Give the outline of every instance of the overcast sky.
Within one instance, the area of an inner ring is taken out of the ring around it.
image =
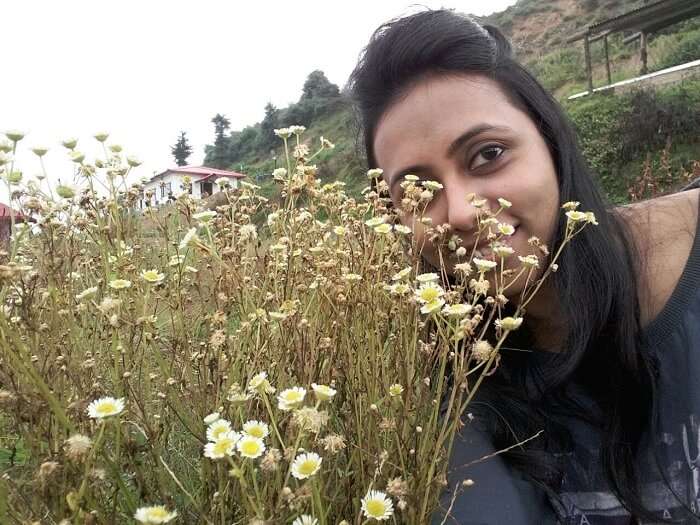
[[[100,130],[110,132],[110,139],[145,162],[138,170],[145,177],[174,165],[169,148],[181,130],[186,131],[194,150],[190,164],[202,163],[204,144],[213,141],[212,117],[219,111],[229,118],[234,130],[261,120],[268,100],[280,108],[298,100],[305,77],[313,70],[321,68],[332,82],[342,87],[374,29],[389,18],[416,11],[420,6],[447,7],[477,15],[486,15],[514,4],[514,0],[455,0],[444,2],[425,0],[419,4],[404,0],[274,2],[270,1],[90,0],[5,0],[2,4],[0,106],[0,130],[17,129],[27,132],[16,160],[27,177],[39,172],[38,160],[27,149],[38,144],[51,147],[46,159],[50,178],[70,181],[72,169],[60,140],[77,136],[80,150],[92,158],[98,151],[92,135]]]

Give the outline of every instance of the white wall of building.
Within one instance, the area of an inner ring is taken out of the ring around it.
[[[200,181],[205,177],[198,175],[189,175],[184,173],[168,171],[162,176],[149,182],[144,185],[144,192],[151,190],[154,193],[150,200],[150,206],[157,206],[168,202],[169,193],[172,192],[172,196],[176,198],[184,192],[183,187],[183,177],[190,176],[192,183],[191,193],[194,198],[198,199],[203,197],[203,191],[212,194],[217,193],[221,190],[215,182],[216,178],[212,177],[205,181]],[[228,178],[231,187],[238,188],[238,179],[232,178]],[[145,207],[145,198],[142,202],[141,208]]]

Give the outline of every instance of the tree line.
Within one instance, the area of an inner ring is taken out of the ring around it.
[[[279,144],[273,130],[293,124],[298,124],[308,127],[316,120],[334,110],[341,101],[341,94],[337,85],[330,82],[323,71],[315,70],[308,75],[304,83],[299,100],[285,108],[278,108],[270,102],[266,103],[263,121],[234,132],[230,128],[230,121],[225,115],[218,113],[210,120],[214,126],[214,143],[205,145],[205,154],[204,165],[225,170],[239,164],[245,159],[255,154],[264,155]],[[170,147],[172,154],[178,166],[184,166],[192,150],[185,132],[181,132],[176,144]]]

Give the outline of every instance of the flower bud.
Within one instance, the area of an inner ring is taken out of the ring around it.
[[[76,147],[78,140],[74,138],[70,138],[63,141],[62,140],[62,145],[66,148],[70,150],[72,150]]]
[[[75,196],[75,190],[72,188],[68,186],[64,185],[59,185],[56,189],[56,193],[61,197],[67,199],[69,199]]]
[[[19,184],[21,181],[23,176],[21,171],[15,171],[8,173],[6,176],[7,181],[11,184]]]
[[[44,147],[34,147],[33,149],[32,147],[32,152],[39,157],[43,157],[48,151],[48,148]]]
[[[72,151],[70,155],[71,160],[75,163],[78,164],[82,164],[86,156],[82,153],[77,151]]]
[[[6,137],[11,141],[15,143],[19,142],[25,135],[24,133],[18,130],[10,130],[5,133]]]

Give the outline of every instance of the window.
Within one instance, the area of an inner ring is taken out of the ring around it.
[[[172,183],[170,182],[166,183],[162,182],[160,188],[161,186],[161,197],[167,197],[171,192]]]
[[[200,185],[200,192],[202,197],[207,196],[211,196],[213,191],[213,186],[211,182],[201,182]]]

